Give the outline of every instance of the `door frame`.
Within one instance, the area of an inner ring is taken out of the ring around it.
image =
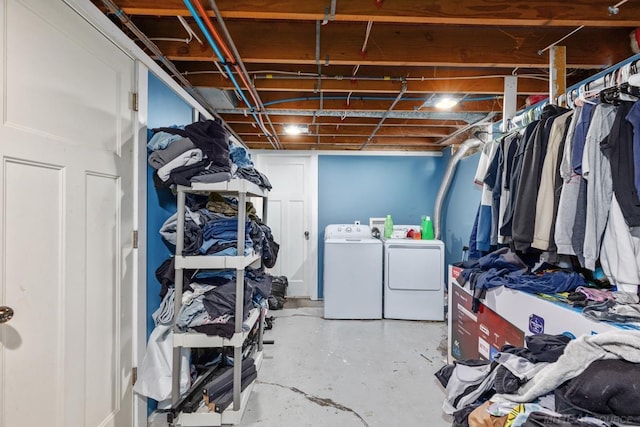
[[[146,148],[148,113],[148,68],[136,58],[135,63],[135,83],[138,96],[138,107],[134,119],[134,171],[133,175],[134,197],[134,229],[137,233],[137,248],[133,248],[136,261],[134,265],[133,308],[133,328],[132,334],[133,344],[133,366],[137,369],[141,364],[145,354],[147,341],[146,332],[146,321],[147,291],[146,281],[147,275],[146,268],[147,246],[147,226],[146,222],[147,214],[147,152]],[[133,418],[135,427],[147,425],[148,404],[147,399],[133,392]]]
[[[319,243],[318,222],[318,154],[312,151],[292,150],[281,151],[261,150],[252,150],[251,153],[255,162],[259,166],[261,159],[268,158],[309,157],[309,170],[307,170],[309,186],[306,190],[309,195],[309,216],[310,232],[315,238],[310,239],[309,248],[309,291],[311,300],[318,300],[318,247]]]

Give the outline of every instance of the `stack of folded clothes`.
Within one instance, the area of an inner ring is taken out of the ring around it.
[[[148,160],[149,165],[157,171],[153,177],[156,188],[168,188],[174,185],[180,185],[189,186],[193,183],[214,183],[227,181],[233,178],[245,179],[254,183],[265,189],[271,189],[271,185],[266,177],[255,169],[249,155],[246,150],[240,143],[230,136],[219,121],[213,120],[192,123],[183,128],[175,127],[169,127],[154,129],[152,137],[146,146],[150,152]]]

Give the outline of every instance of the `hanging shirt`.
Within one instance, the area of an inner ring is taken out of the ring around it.
[[[520,131],[505,137],[503,141],[503,151],[502,174],[500,189],[499,207],[498,214],[499,215],[497,228],[498,232],[498,243],[502,244],[510,242],[510,236],[504,236],[500,230],[503,228],[508,204],[511,197],[511,192],[509,182],[511,175],[513,164],[513,162],[521,137]]]
[[[524,251],[529,248],[533,239],[535,223],[537,196],[550,133],[556,117],[569,111],[563,108],[553,105],[546,105],[543,111],[540,123],[527,146],[524,156],[520,184],[517,192],[513,218],[512,235],[516,250]]]
[[[633,152],[634,174],[634,184],[637,192],[640,194],[640,102],[636,102],[632,107],[626,117],[627,121],[631,123],[633,127]]]
[[[477,249],[484,252],[489,251],[491,246],[492,207],[493,195],[490,189],[484,182],[488,169],[497,150],[497,144],[491,142],[485,144],[481,156],[474,180],[478,184],[482,185],[482,190],[481,203],[478,222],[476,241]]]
[[[599,104],[595,109],[587,135],[582,163],[582,174],[586,181],[586,206],[585,237],[583,247],[585,262],[585,267],[593,271],[600,253],[602,238],[607,222],[613,189],[610,164],[600,149],[600,142],[606,138],[610,132],[617,113],[617,107],[609,104]]]
[[[577,205],[577,200],[580,186],[581,176],[574,172],[571,163],[571,157],[574,133],[582,108],[578,106],[573,115],[565,141],[563,155],[559,168],[560,175],[563,182],[559,200],[555,223],[554,238],[557,253],[565,255],[575,255],[572,245],[573,229],[575,221]]]
[[[573,114],[573,111],[569,111],[556,118],[553,123],[551,130],[545,158],[543,163],[539,188],[536,203],[536,207],[534,232],[534,236],[531,247],[545,251],[551,250],[556,251],[552,230],[555,220],[557,211],[561,185],[561,179],[559,175],[558,162],[562,155],[564,144],[569,122]]]
[[[491,206],[492,207],[491,214],[490,246],[496,246],[498,243],[498,226],[502,180],[502,172],[504,159],[503,154],[503,140],[493,142],[497,147],[495,153],[487,171],[484,181],[484,183],[491,192],[492,197]]]
[[[576,126],[572,148],[572,166],[575,173],[582,174],[582,162],[585,143],[595,105],[587,103],[585,103],[581,110]]]
[[[637,287],[640,282],[640,238],[633,236],[630,232],[629,228],[625,222],[622,212],[614,194],[612,198],[608,221],[603,238],[600,259],[603,271],[606,277],[621,290],[637,293]]]
[[[620,101],[615,119],[609,136],[599,143],[601,150],[610,162],[612,175],[613,189],[627,225],[637,229],[640,225],[640,200],[634,184],[633,143],[633,125],[626,118],[634,103],[626,101]]]
[[[504,215],[503,224],[499,231],[502,236],[512,236],[512,227],[514,210],[520,182],[520,177],[522,170],[524,155],[527,146],[530,141],[533,134],[537,128],[539,121],[536,121],[529,124],[525,129],[521,138],[520,139],[512,161],[511,172],[509,181],[504,183],[509,185],[510,197],[506,206]]]

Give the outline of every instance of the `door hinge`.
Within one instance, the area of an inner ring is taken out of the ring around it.
[[[135,384],[137,381],[137,367],[133,367],[131,371],[132,385],[136,385]]]
[[[138,247],[138,230],[133,230],[132,233],[132,243],[133,249],[137,249]]]
[[[138,110],[139,112],[139,98],[138,93],[134,92],[133,94],[132,92],[132,110],[137,112]]]

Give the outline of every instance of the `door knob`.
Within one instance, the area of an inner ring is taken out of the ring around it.
[[[306,240],[309,240],[310,235],[309,231],[305,231],[304,234]]]
[[[12,308],[5,306],[0,306],[0,324],[5,323],[12,319],[14,315],[14,311]]]

